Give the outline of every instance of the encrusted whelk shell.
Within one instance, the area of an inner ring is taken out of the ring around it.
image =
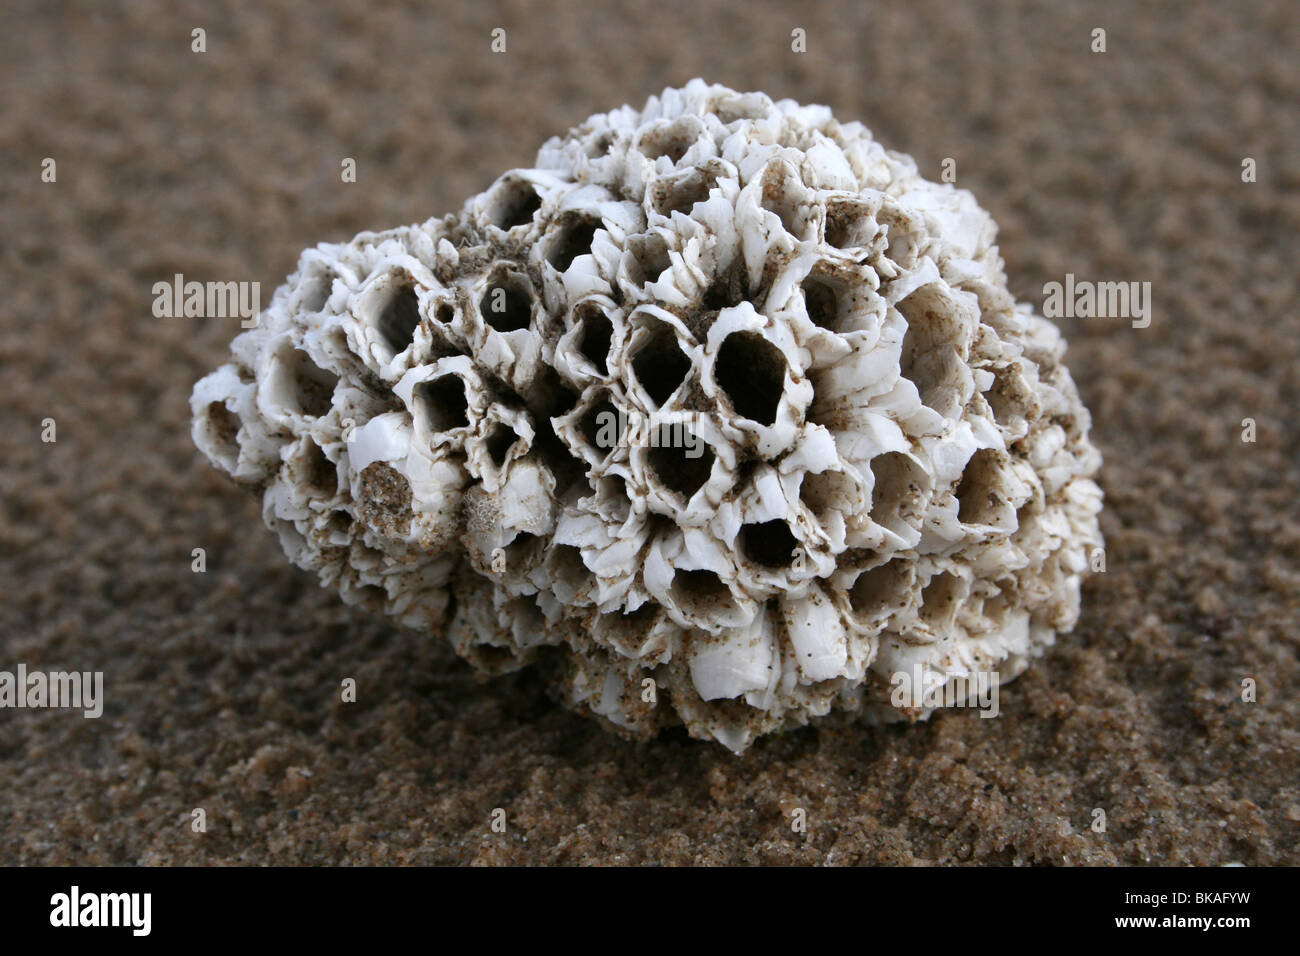
[[[895,676],[914,675],[920,692],[1012,678],[1076,621],[1089,550],[1100,546],[1098,455],[1055,328],[1009,294],[991,220],[967,192],[921,179],[910,157],[884,150],[859,123],[839,124],[827,110],[697,82],[592,119],[541,147],[535,168],[509,171],[456,214],[308,250],[255,327],[234,340],[231,361],[195,385],[192,437],[214,465],[262,494],[264,516],[292,560],[355,602],[449,639],[459,654],[491,674],[547,657],[564,700],[622,733],[642,737],[674,724],[740,752],[761,735],[843,712],[869,722],[926,717],[944,698],[897,701]]]

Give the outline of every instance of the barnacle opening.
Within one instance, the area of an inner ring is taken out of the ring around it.
[[[574,594],[593,580],[593,576],[586,566],[579,548],[571,545],[563,544],[552,544],[547,555],[547,567],[554,585],[560,585],[561,589],[567,588],[569,593],[567,597],[571,600]]]
[[[761,205],[765,210],[774,214],[778,217],[785,232],[797,239],[802,238],[803,229],[798,225],[800,203],[795,188],[796,178],[794,173],[783,163],[770,164],[764,172],[762,182]]]
[[[413,343],[414,333],[420,321],[418,296],[413,284],[407,283],[401,285],[395,290],[382,309],[377,322],[377,329],[394,354],[400,354]]]
[[[921,517],[921,498],[927,483],[925,472],[915,461],[898,452],[887,452],[872,459],[870,466],[874,479],[870,512],[872,520],[895,533],[904,534],[911,528],[919,524]]]
[[[876,214],[875,219],[884,229],[887,240],[885,255],[903,269],[909,269],[916,263],[917,255],[915,228],[904,211],[886,204]]]
[[[654,321],[652,334],[635,352],[631,364],[637,379],[651,399],[659,406],[664,405],[685,379],[691,368],[691,361],[682,351],[676,335],[672,328],[661,322]]]
[[[595,159],[599,158],[609,152],[613,147],[617,140],[617,136],[613,131],[607,130],[596,139],[587,145],[585,152],[588,158]]]
[[[468,410],[469,404],[466,382],[455,374],[447,374],[419,384],[414,389],[415,398],[421,405],[425,418],[434,432],[443,432],[469,425]]]
[[[332,407],[333,393],[338,381],[338,376],[332,372],[316,365],[307,354],[297,348],[290,352],[288,364],[295,395],[302,414],[315,418],[325,417]]]
[[[670,593],[678,608],[690,618],[715,619],[735,608],[735,596],[715,572],[707,570],[677,570],[670,588]]]
[[[657,281],[672,265],[666,241],[655,232],[643,235],[630,237],[627,241],[626,247],[629,254],[629,277],[634,285],[642,286]]]
[[[955,492],[959,505],[959,521],[970,524],[990,524],[995,523],[1002,509],[1002,500],[994,491],[998,481],[1000,460],[998,452],[993,449],[981,449],[972,456],[964,470]]]
[[[338,492],[338,478],[336,466],[315,442],[308,440],[306,444],[304,478],[309,487],[326,497],[331,497]]]
[[[326,270],[321,273],[310,278],[301,292],[301,308],[308,313],[319,312],[328,300],[332,290],[332,284],[336,274],[330,270]]]
[[[526,278],[516,273],[500,271],[489,284],[480,302],[480,311],[487,323],[499,331],[508,332],[527,328],[530,324],[532,311],[532,289]]]
[[[592,404],[579,420],[578,425],[581,434],[590,448],[594,450],[598,459],[603,459],[620,441],[620,416],[617,408],[606,394],[599,402]]]
[[[718,271],[703,295],[702,308],[708,311],[717,311],[738,305],[750,297],[750,291],[748,287],[748,273],[742,257],[737,256],[727,267]]]
[[[593,487],[597,494],[609,500],[621,500],[629,498],[629,494],[626,481],[622,475],[616,474],[609,474],[601,477],[596,481]]]
[[[515,177],[507,177],[499,183],[488,209],[488,216],[492,223],[504,231],[531,224],[541,207],[541,199],[532,185],[526,181]]]
[[[1039,496],[1034,496],[1022,504],[1015,512],[1016,527],[1022,531],[1030,528],[1037,523],[1044,513],[1044,504]]]
[[[765,104],[759,99],[741,95],[714,100],[709,109],[718,117],[721,124],[728,125],[739,120],[752,120],[759,119],[765,116],[767,111]]]
[[[901,374],[915,384],[923,404],[948,417],[956,412],[956,395],[950,384],[954,374],[963,363],[955,344],[961,332],[960,322],[953,314],[942,290],[933,284],[922,287],[901,300],[896,307],[907,320],[908,327],[903,340],[900,361]]]
[[[813,274],[806,278],[801,285],[806,313],[813,324],[830,331],[838,331],[842,310],[841,304],[844,296],[843,283],[820,274]]]
[[[806,473],[800,487],[800,499],[819,520],[823,520],[827,512],[833,508],[845,510],[852,501],[857,485],[853,478],[844,472],[836,471],[826,471],[818,473]]]
[[[877,233],[877,227],[873,218],[868,215],[859,202],[833,202],[827,204],[824,237],[829,245],[842,249],[848,249],[869,246]]]
[[[519,532],[515,537],[503,550],[506,573],[518,574],[530,567],[542,556],[545,549],[545,543],[543,539],[529,532]]]
[[[326,530],[332,535],[346,535],[350,533],[353,523],[353,517],[347,509],[337,508],[331,512],[326,524]]]
[[[708,444],[693,436],[678,443],[673,442],[673,432],[665,427],[660,429],[657,446],[650,449],[647,456],[650,467],[656,478],[665,486],[688,500],[708,481],[716,455]],[[689,451],[695,452],[693,458]]]
[[[912,583],[909,567],[905,559],[897,558],[860,574],[848,592],[850,606],[855,615],[863,620],[895,612],[906,606],[911,593]]]
[[[698,120],[691,118],[684,118],[673,123],[654,127],[639,138],[635,148],[651,162],[665,155],[676,166],[700,137],[702,128]]]
[[[583,303],[577,308],[579,330],[578,349],[602,375],[608,374],[608,357],[613,335],[613,324],[602,308],[594,303]]]
[[[774,424],[783,389],[787,366],[784,356],[777,347],[755,332],[734,332],[725,339],[720,347],[714,368],[714,376],[739,415],[767,426]]]
[[[354,589],[353,594],[356,602],[369,611],[378,613],[382,612],[387,602],[388,595],[384,588],[377,585],[369,584]]]
[[[544,416],[537,421],[536,431],[533,437],[533,448],[542,464],[549,470],[555,481],[555,495],[562,498],[570,488],[581,480],[586,470],[585,463],[577,459],[556,432],[551,417]]]
[[[628,649],[639,647],[643,644],[661,615],[661,609],[652,603],[646,603],[634,611],[621,613],[617,612],[600,614],[593,623],[592,630],[599,640],[617,649],[623,648]]]
[[[626,480],[619,474],[608,474],[589,482],[596,499],[601,514],[606,520],[621,524],[627,520],[631,513],[632,502]]]
[[[559,272],[566,272],[577,257],[590,253],[595,234],[601,227],[601,221],[588,217],[570,216],[560,224],[558,231],[552,235],[546,257],[548,262]]]
[[[921,605],[919,612],[920,619],[937,631],[943,631],[953,625],[961,595],[961,579],[948,572],[942,572],[932,577],[921,592]]]
[[[487,436],[484,441],[484,445],[491,459],[498,469],[503,466],[511,448],[519,437],[513,429],[504,423],[498,422],[493,424]]]
[[[745,557],[757,564],[772,568],[783,568],[791,566],[795,561],[798,542],[785,521],[777,519],[759,523],[744,524],[740,531],[740,544]]]
[[[985,599],[981,608],[981,614],[991,629],[1000,630],[1005,624],[1009,613],[1013,605],[1012,599],[1006,592],[1001,590],[996,594]]]
[[[997,424],[1006,427],[1017,417],[1027,417],[1033,397],[1032,392],[1017,367],[1013,365],[995,370],[993,385],[983,393]]]
[[[696,203],[701,203],[707,201],[714,182],[714,178],[701,169],[695,169],[669,180],[660,180],[651,187],[651,205],[660,215],[669,216],[674,212],[689,214]]]
[[[214,456],[223,461],[232,470],[239,453],[237,435],[242,423],[238,415],[232,411],[221,401],[213,401],[206,406],[204,414],[208,425],[207,433],[216,445],[211,450]]]

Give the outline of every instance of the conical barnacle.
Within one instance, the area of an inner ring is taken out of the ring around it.
[[[740,752],[759,735],[842,711],[870,721],[926,717],[936,703],[894,705],[890,681],[899,672],[917,673],[928,690],[986,673],[1007,681],[1075,622],[1089,550],[1100,545],[1096,449],[1055,328],[1009,295],[991,220],[967,192],[921,179],[911,158],[884,150],[859,123],[839,124],[828,111],[697,82],[598,117],[543,145],[533,169],[509,171],[455,215],[307,251],[256,327],[235,339],[232,361],[198,383],[192,396],[194,440],[214,465],[262,493],[265,517],[291,559],[343,594],[424,631],[442,633],[475,666],[494,674],[543,658],[565,701],[626,733],[644,737],[673,722]]]

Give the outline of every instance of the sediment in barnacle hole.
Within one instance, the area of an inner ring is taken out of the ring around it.
[[[447,639],[475,666],[495,674],[540,660],[568,703],[626,734],[645,736],[673,722],[741,751],[761,735],[844,712],[868,721],[924,718],[933,705],[893,707],[890,676],[906,669],[931,688],[987,670],[1010,680],[1076,619],[1089,550],[1099,545],[1097,456],[1056,328],[1009,295],[991,221],[967,192],[923,180],[908,157],[883,149],[860,124],[838,122],[825,110],[697,82],[599,117],[543,145],[533,169],[510,170],[456,214],[310,249],[254,328],[234,340],[231,361],[196,384],[192,399],[194,440],[216,466],[262,494],[264,517],[291,558],[353,602]]]

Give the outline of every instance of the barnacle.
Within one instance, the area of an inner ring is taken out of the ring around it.
[[[429,633],[443,633],[473,665],[495,674],[541,660],[567,703],[638,737],[678,722],[739,752],[760,735],[839,712],[872,721],[925,717],[933,706],[893,706],[890,675],[918,671],[929,689],[985,671],[1010,680],[1076,621],[1089,550],[1100,545],[1098,459],[1056,328],[1009,295],[992,221],[967,192],[921,179],[911,158],[884,150],[859,123],[839,124],[828,110],[696,82],[597,117],[542,146],[534,168],[509,171],[455,215],[309,249],[254,328],[235,338],[232,359],[193,389],[193,439],[214,465],[261,492],[264,517],[291,559],[343,595]]]

